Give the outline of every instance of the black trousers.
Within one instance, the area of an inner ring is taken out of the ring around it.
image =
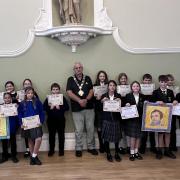
[[[110,151],[109,142],[105,141],[104,143],[105,151],[106,153],[110,153]],[[119,151],[119,142],[115,143],[115,152],[118,153]]]
[[[11,134],[10,137],[9,141],[8,139],[3,139],[2,142],[2,151],[3,149],[2,155],[3,157],[8,158],[8,146],[10,142],[11,152],[11,156],[14,157],[17,155],[17,151],[16,138],[16,134]]]
[[[48,120],[47,125],[48,125],[49,135],[49,145],[50,151],[54,151],[55,147],[55,141],[56,133],[58,133],[59,148],[59,152],[64,152],[64,148],[65,136],[65,121],[63,118],[62,120],[60,119],[56,120]]]
[[[150,148],[155,148],[156,144],[155,139],[155,133],[153,132],[143,132],[142,135],[140,149],[145,150],[146,149],[146,145],[148,137],[149,134],[150,140]]]
[[[171,130],[170,139],[170,148],[175,148],[176,146],[176,116],[172,116]]]

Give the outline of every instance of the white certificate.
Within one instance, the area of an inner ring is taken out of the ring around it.
[[[94,95],[95,97],[100,96],[101,96],[106,93],[107,93],[108,89],[108,85],[103,85],[101,86],[95,86],[93,87]]]
[[[63,105],[63,94],[52,94],[54,95],[50,95],[46,96],[48,97],[48,104],[50,104],[54,106],[59,105]]]
[[[152,95],[152,94],[155,89],[155,84],[140,84],[141,88],[141,90],[142,94],[147,95]]]
[[[22,118],[22,123],[24,127],[24,130],[26,130],[34,128],[39,127],[40,123],[40,120],[39,115],[34,115],[36,116],[25,117],[27,118]]]
[[[4,105],[0,105],[0,114],[5,117],[14,116],[18,115],[17,108],[17,104],[2,104]]]
[[[130,85],[118,85],[117,88],[117,93],[124,97],[125,96],[127,96],[125,95],[131,92],[131,90]]]
[[[173,91],[175,97],[180,91],[180,87],[178,86],[167,86],[167,88]]]
[[[122,119],[127,119],[139,117],[139,116],[136,105],[132,105],[128,107],[122,107],[121,110],[121,115]]]
[[[4,97],[4,92],[0,92],[0,104],[4,104],[4,98],[3,95]]]
[[[180,103],[178,103],[178,104],[174,106],[173,104],[172,115],[175,115],[180,116]]]
[[[25,95],[25,91],[23,90],[19,90],[18,92],[17,90],[18,101],[20,102],[24,100]]]
[[[103,111],[114,112],[120,112],[121,110],[121,101],[115,100],[105,100],[103,104]]]

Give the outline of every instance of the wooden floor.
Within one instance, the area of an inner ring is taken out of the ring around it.
[[[123,179],[130,180],[128,179],[139,180],[145,180],[149,179],[158,180],[168,180],[175,179],[180,180],[180,152],[176,153],[177,159],[173,160],[165,157],[161,160],[156,160],[154,155],[148,152],[144,157],[144,161],[137,160],[133,162],[129,161],[128,155],[123,155],[122,158],[123,160],[120,162],[115,162],[111,163],[106,160],[103,154],[96,156],[91,155],[85,151],[83,153],[83,158],[76,158],[73,151],[66,151],[64,157],[59,157],[57,153],[52,157],[50,159],[45,152],[40,152],[40,158],[44,164],[41,166],[29,166],[29,160],[23,158],[23,154],[19,155],[20,163],[15,164],[10,160],[5,163],[0,165],[0,180],[62,180],[98,180],[116,180]]]

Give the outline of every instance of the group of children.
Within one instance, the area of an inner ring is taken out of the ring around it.
[[[107,92],[101,96],[94,96],[95,121],[95,125],[97,128],[99,143],[99,149],[100,153],[106,152],[106,157],[109,162],[114,161],[110,151],[110,142],[115,143],[115,153],[114,157],[117,162],[121,161],[120,154],[130,153],[129,159],[133,161],[136,159],[142,160],[143,158],[141,154],[144,154],[146,150],[146,146],[148,135],[150,138],[150,150],[155,153],[157,159],[161,159],[164,155],[174,159],[177,157],[171,151],[177,151],[176,142],[176,118],[174,115],[172,119],[171,133],[158,133],[158,144],[155,140],[155,132],[142,132],[141,129],[143,109],[144,101],[156,102],[162,105],[165,103],[173,103],[175,106],[180,100],[180,94],[172,90],[176,89],[173,83],[174,79],[172,75],[159,75],[159,88],[153,91],[153,95],[143,95],[141,92],[141,87],[139,82],[135,81],[130,84],[131,92],[124,96],[117,93],[117,83],[113,80],[108,80],[107,72],[99,70],[94,86],[100,86],[107,85]],[[54,105],[49,103],[47,97],[43,104],[42,104],[36,92],[34,91],[32,83],[30,79],[25,79],[23,82],[23,89],[25,93],[24,100],[20,101],[15,89],[14,83],[11,81],[5,82],[5,88],[6,92],[3,94],[4,104],[16,103],[18,107],[18,116],[9,116],[10,132],[10,140],[2,139],[2,156],[0,163],[6,162],[10,157],[15,164],[19,161],[17,158],[16,135],[18,128],[21,127],[21,133],[25,140],[26,150],[24,157],[30,157],[30,165],[40,165],[42,164],[38,157],[38,154],[43,136],[42,125],[45,120],[44,110],[47,114],[47,122],[49,133],[49,148],[48,157],[53,156],[55,152],[55,138],[56,132],[58,133],[59,145],[59,156],[64,156],[65,128],[65,118],[64,113],[69,110],[69,106],[65,97],[63,95],[63,105]],[[115,100],[120,102],[121,106],[127,106],[136,105],[138,111],[139,117],[123,120],[122,121],[120,113],[114,112],[103,111],[103,103],[107,100]],[[22,118],[30,117],[38,114],[40,121],[38,127],[26,130],[22,122]],[[124,73],[120,73],[118,80],[118,85],[128,85],[128,76]],[[60,94],[60,85],[54,82],[51,86],[51,94]],[[142,84],[152,84],[152,76],[149,74],[144,74]],[[123,141],[127,148],[119,146]],[[11,147],[11,154],[8,153],[9,143]]]
[[[96,85],[100,85],[99,86],[107,84],[108,86],[108,92],[100,97],[99,96],[95,97],[95,105],[96,121],[99,140],[100,147],[99,152],[106,152],[107,160],[111,162],[113,161],[113,157],[110,152],[109,143],[112,142],[115,144],[115,153],[114,157],[117,162],[121,160],[120,154],[124,154],[128,153],[130,154],[129,158],[132,162],[136,159],[142,160],[143,158],[141,154],[145,154],[148,135],[150,138],[150,151],[156,154],[156,159],[161,159],[164,155],[170,158],[175,159],[176,157],[172,151],[177,151],[176,142],[176,116],[172,116],[172,120],[171,133],[166,133],[158,132],[158,141],[156,144],[155,136],[155,132],[147,132],[141,131],[143,109],[144,101],[155,102],[161,106],[167,103],[172,103],[175,105],[180,102],[180,94],[177,89],[179,88],[174,85],[174,78],[171,74],[159,76],[159,88],[153,91],[152,95],[143,95],[141,92],[141,87],[139,82],[135,81],[130,84],[131,92],[123,96],[118,94],[116,90],[117,85],[115,81],[112,80],[108,81],[107,75],[105,71],[100,71],[97,75]],[[139,117],[122,120],[120,114],[116,112],[109,112],[103,111],[103,107],[102,105],[107,99],[112,100],[116,100],[121,101],[121,106],[127,106],[136,105],[138,111]],[[128,76],[124,73],[120,73],[118,80],[118,85],[128,85]],[[152,76],[149,74],[144,74],[142,80],[142,84],[152,84]],[[123,140],[124,141],[126,148],[119,146]]]
[[[24,98],[21,102],[15,90],[14,82],[10,81],[5,83],[5,88],[6,92],[3,94],[4,104],[16,103],[18,107],[17,106],[18,115],[8,117],[9,119],[10,135],[10,139],[2,139],[2,158],[0,159],[0,163],[6,162],[10,157],[15,164],[19,161],[17,157],[16,134],[19,127],[21,127],[21,133],[25,140],[26,148],[26,152],[24,153],[24,157],[30,157],[30,165],[41,165],[42,163],[38,157],[38,153],[41,145],[43,133],[42,129],[42,125],[45,120],[45,116],[44,111],[46,111],[48,116],[47,123],[49,131],[49,140],[50,148],[48,156],[52,156],[54,154],[55,142],[55,135],[58,131],[59,141],[59,156],[64,156],[64,143],[65,139],[64,137],[65,121],[64,112],[70,109],[64,96],[63,99],[63,105],[57,105],[49,104],[47,99],[47,97],[43,105],[41,102],[37,94],[32,87],[32,83],[30,79],[25,79],[23,82],[23,89],[25,94]],[[23,118],[31,117],[38,116],[40,122],[37,127],[26,130],[22,122]],[[60,94],[60,85],[54,82],[51,86],[51,94]],[[11,150],[11,154],[8,153],[8,143],[10,144]]]

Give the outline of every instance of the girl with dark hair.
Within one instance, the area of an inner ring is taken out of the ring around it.
[[[95,102],[94,100],[95,110],[95,125],[97,128],[98,137],[99,141],[99,151],[100,153],[104,153],[104,143],[101,136],[102,124],[102,111],[101,96],[99,95],[96,96],[94,93],[94,98]],[[108,82],[108,77],[106,72],[101,70],[101,71],[98,72],[94,86],[107,86]]]
[[[23,91],[22,89],[23,93],[27,87],[33,87],[33,85],[31,79],[27,78],[25,79],[24,80],[22,84],[23,84]],[[26,150],[24,153],[24,157],[26,158],[30,156],[29,145],[28,144],[28,140],[29,139],[25,138],[25,142]],[[38,94],[34,91],[34,94],[36,98],[38,98]]]
[[[30,165],[40,165],[42,164],[37,155],[38,155],[39,149],[41,144],[43,132],[42,131],[42,125],[44,121],[45,118],[43,110],[43,106],[40,100],[34,96],[34,89],[31,87],[27,87],[25,90],[25,99],[19,105],[18,110],[18,114],[21,127],[23,129],[25,128],[22,123],[22,118],[32,117],[33,119],[33,116],[38,115],[38,117],[40,121],[40,123],[38,127],[26,130],[23,130],[23,133],[24,137],[28,139],[28,143],[31,155],[30,160]]]
[[[124,125],[125,130],[125,134],[130,137],[130,155],[129,159],[132,161],[136,160],[134,159],[139,159],[139,160],[143,159],[141,155],[139,154],[138,150],[140,143],[140,139],[142,134],[141,129],[142,119],[143,109],[144,99],[144,95],[140,93],[140,86],[139,82],[135,81],[131,83],[131,90],[132,92],[126,95],[125,102],[126,106],[136,105],[138,111],[139,117],[129,119],[125,120],[125,127]]]
[[[121,115],[120,117],[120,112],[113,112],[103,111],[102,117],[103,121],[102,132],[102,137],[104,141],[105,151],[107,154],[107,160],[110,162],[114,161],[110,151],[109,144],[111,142],[113,142],[115,145],[115,155],[114,157],[117,162],[121,161],[121,158],[119,154],[119,142],[121,138],[121,132],[120,123]],[[120,101],[120,105],[121,103],[121,95],[117,94],[116,89],[117,85],[115,81],[114,80],[110,80],[108,83],[108,92],[103,95],[102,94],[102,98],[101,102],[104,103],[108,100],[113,100]]]
[[[18,103],[17,98],[17,94],[15,90],[15,86],[13,82],[11,81],[7,81],[5,84],[5,88],[6,92],[10,93],[12,98],[12,102],[14,103]]]

